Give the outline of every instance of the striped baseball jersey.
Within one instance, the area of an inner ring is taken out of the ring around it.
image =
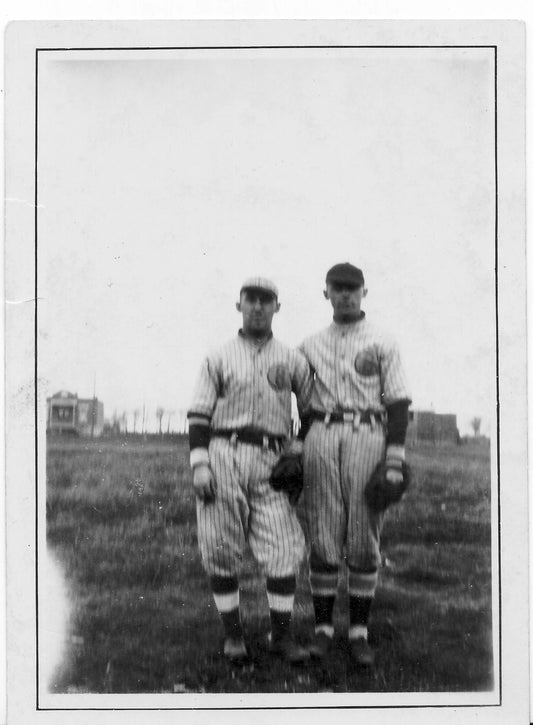
[[[329,412],[345,410],[367,410],[382,411],[391,404],[401,400],[411,400],[397,345],[378,330],[375,326],[368,322],[362,312],[362,317],[354,323],[339,324],[335,322],[320,332],[305,339],[299,348],[308,360],[314,380],[311,402],[311,408],[318,411]]]
[[[229,430],[245,428],[254,428],[272,436],[289,436],[291,428],[291,392],[295,392],[300,413],[308,408],[312,382],[307,362],[302,354],[285,346],[271,336],[259,346],[240,332],[236,337],[204,360],[194,392],[188,414],[189,420],[197,417],[210,419],[211,430]]]

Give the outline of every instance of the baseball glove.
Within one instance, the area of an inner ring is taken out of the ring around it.
[[[281,456],[271,471],[270,483],[273,489],[277,491],[282,491],[286,493],[292,506],[297,504],[303,488],[303,468],[301,460],[301,456],[286,453]]]
[[[377,512],[385,511],[390,505],[399,502],[409,485],[411,480],[411,472],[409,466],[403,461],[402,468],[403,480],[399,482],[386,481],[386,476],[387,468],[384,460],[376,466],[365,487],[365,496],[368,506],[373,510]]]

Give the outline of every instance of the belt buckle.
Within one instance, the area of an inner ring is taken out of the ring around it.
[[[356,416],[355,415],[353,411],[343,411],[342,416],[343,422],[346,423],[353,422]]]

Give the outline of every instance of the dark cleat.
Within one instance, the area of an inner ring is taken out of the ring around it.
[[[299,645],[290,637],[286,636],[278,640],[271,640],[269,637],[269,649],[270,653],[280,657],[290,664],[300,664],[308,661],[310,657],[308,649]]]
[[[311,658],[316,659],[324,659],[331,651],[333,642],[332,638],[323,632],[318,632],[313,641],[309,644],[308,649]]]
[[[375,652],[369,645],[367,640],[363,637],[359,637],[350,641],[350,655],[353,662],[357,665],[365,667],[370,667],[374,665],[375,661]]]
[[[224,656],[231,662],[235,664],[241,664],[247,662],[249,658],[248,652],[246,646],[242,637],[234,638],[229,637],[224,640]]]

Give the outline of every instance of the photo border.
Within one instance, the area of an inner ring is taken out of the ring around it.
[[[33,292],[31,260],[31,217],[37,214],[30,174],[34,153],[28,128],[36,49],[143,48],[170,48],[175,39],[207,39],[252,37],[341,39],[357,36],[363,40],[388,39],[386,44],[367,43],[355,47],[496,47],[498,56],[495,84],[498,100],[497,133],[499,153],[494,159],[498,170],[497,251],[500,276],[496,275],[499,348],[496,364],[498,456],[491,462],[498,475],[498,511],[491,504],[492,572],[498,567],[498,592],[500,629],[498,654],[500,705],[484,711],[485,723],[516,722],[508,718],[529,716],[528,567],[527,432],[525,214],[525,23],[519,20],[439,18],[314,19],[300,18],[272,18],[92,20],[27,20],[10,22],[5,33],[5,59],[7,90],[5,123],[6,253],[6,303],[6,424],[7,644],[8,718],[14,722],[52,722],[50,710],[32,710],[33,668],[27,668],[28,659],[35,657],[35,642],[32,638],[37,593],[32,582],[37,563],[31,535],[32,521],[38,514],[31,491],[35,462],[30,450],[37,435],[35,425],[36,362],[32,351],[36,322],[29,299]],[[132,711],[150,710],[152,723],[171,722],[161,707],[116,708],[118,702],[175,696],[148,693],[140,696],[89,695],[108,707],[78,709],[95,711],[94,722],[115,722],[128,711],[128,725],[141,722]],[[428,714],[440,723],[442,693],[431,693],[435,700],[413,706],[412,722],[424,722]],[[454,718],[458,722],[474,722],[479,704],[461,704],[460,696],[470,693],[446,692],[456,697]],[[368,725],[381,721],[379,709],[394,710],[399,704],[372,706],[363,703]],[[463,42],[397,44],[405,37],[417,41],[436,38]],[[252,708],[259,723],[262,710],[291,709],[284,705],[266,708],[261,705]],[[60,712],[78,708],[57,708],[53,723],[69,722]],[[52,696],[67,701],[86,702],[83,695]],[[307,723],[316,722],[310,711],[319,709],[315,704],[305,708]],[[240,709],[231,705],[207,709],[221,712]],[[203,707],[195,707],[195,721],[202,722]],[[344,723],[342,706],[330,705]],[[494,558],[495,535],[498,539],[497,563]],[[235,711],[231,721],[240,722],[241,713]],[[203,47],[221,48],[207,43]],[[276,47],[294,47],[293,43]]]
[[[35,535],[36,557],[35,569],[36,599],[36,711],[94,711],[111,709],[107,708],[75,707],[71,708],[39,707],[40,688],[39,677],[39,526],[38,518],[39,506],[38,452],[39,448],[38,421],[38,299],[38,211],[39,205],[38,182],[38,148],[39,126],[38,109],[39,93],[39,53],[54,52],[128,51],[241,50],[285,50],[290,49],[323,50],[428,49],[492,49],[494,53],[493,61],[494,89],[494,194],[495,223],[494,238],[495,282],[495,324],[496,342],[495,351],[496,373],[496,432],[498,540],[498,643],[498,671],[497,686],[499,699],[498,703],[467,704],[462,707],[499,707],[502,702],[502,645],[501,588],[501,521],[500,498],[500,434],[498,289],[498,148],[497,132],[498,118],[497,95],[497,45],[452,45],[448,44],[406,45],[297,45],[187,46],[75,47],[37,47],[35,53],[35,211],[34,217],[35,229],[35,324],[34,328],[35,358],[35,463],[36,526]],[[328,709],[400,709],[425,708],[428,704],[372,705],[362,705],[268,706],[268,710],[285,709],[289,710]],[[178,708],[162,707],[156,709],[168,711],[197,710],[219,710],[224,708],[191,706]],[[431,706],[441,708],[457,708],[456,702]],[[257,706],[231,707],[236,710],[258,710]],[[155,708],[132,708],[119,708],[125,711],[150,710]],[[496,663],[495,652],[491,646],[492,664]],[[491,568],[491,582],[494,586],[495,573]],[[100,693],[87,693],[95,695]]]

